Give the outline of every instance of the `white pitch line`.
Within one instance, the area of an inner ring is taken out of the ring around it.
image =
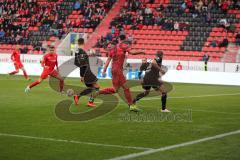
[[[194,98],[198,98],[211,97],[226,96],[233,96],[240,95],[240,93],[232,93],[228,94],[217,94],[203,95],[193,96],[189,96],[173,97],[167,97],[170,99],[183,99]],[[152,97],[148,98],[144,98],[140,100],[142,101],[146,101],[153,100],[161,99],[161,97]],[[101,103],[103,102],[97,101],[94,103]],[[115,101],[104,101],[107,102],[117,102]],[[124,101],[120,99],[119,101],[121,102],[125,102]]]
[[[76,144],[80,144],[89,145],[105,147],[109,147],[120,148],[129,149],[146,150],[150,150],[154,148],[151,148],[141,147],[129,146],[115,145],[107,144],[95,143],[91,142],[87,142],[72,140],[57,139],[53,138],[38,137],[32,136],[20,135],[4,133],[0,133],[0,136],[11,137],[22,138],[26,139],[43,140],[47,141],[60,142]]]
[[[112,160],[128,160],[134,158],[136,158],[144,156],[155,153],[163,151],[172,150],[177,148],[184,147],[191,145],[197,144],[200,143],[217,139],[220,139],[229,136],[233,135],[240,134],[240,130],[235,130],[237,131],[234,131],[217,135],[200,139],[198,140],[191,141],[179,144],[163,147],[157,149],[153,149],[137,153],[130,154],[114,158],[109,159]]]
[[[199,98],[210,97],[225,96],[233,96],[240,95],[240,93],[232,93],[228,94],[213,94],[205,95],[191,96],[187,96],[173,97],[169,97],[169,99],[180,99],[195,98]],[[157,98],[147,98],[143,100],[147,100],[160,99],[160,97],[155,97]]]

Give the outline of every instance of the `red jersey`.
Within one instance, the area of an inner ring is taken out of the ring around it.
[[[18,50],[14,50],[11,56],[11,60],[14,62],[19,63],[21,63],[20,56],[20,51]]]
[[[124,61],[125,59],[126,53],[129,49],[129,48],[128,44],[122,43],[120,43],[111,50],[109,55],[112,59],[112,69],[113,73],[115,71],[120,72],[118,71],[122,72],[123,68]]]
[[[56,67],[54,66],[58,66],[57,55],[56,53],[49,53],[45,54],[41,63],[43,67],[45,67],[51,70],[52,70]]]

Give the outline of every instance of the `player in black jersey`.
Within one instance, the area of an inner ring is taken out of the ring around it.
[[[166,67],[162,65],[163,52],[162,51],[158,51],[155,59],[153,59],[151,63],[147,62],[147,60],[145,57],[142,61],[142,64],[140,68],[140,72],[139,77],[141,77],[142,72],[145,71],[145,74],[142,80],[142,87],[145,91],[137,95],[135,99],[134,98],[134,103],[135,103],[141,99],[146,96],[150,93],[151,88],[153,88],[155,91],[160,92],[161,96],[162,106],[162,112],[170,112],[170,111],[166,109],[167,95],[167,91],[163,84],[163,83],[160,79],[162,75],[163,75],[167,72],[167,68]]]
[[[80,68],[80,74],[81,80],[85,85],[87,88],[80,93],[74,96],[74,100],[76,105],[77,105],[80,97],[86,95],[92,93],[94,90],[98,92],[100,87],[98,83],[97,82],[98,80],[96,76],[92,73],[89,62],[89,58],[87,54],[84,50],[83,47],[84,43],[84,39],[83,38],[79,38],[78,41],[78,48],[76,52],[75,53],[75,59],[74,64]],[[95,107],[93,95],[91,94],[91,96],[87,105],[90,107]]]

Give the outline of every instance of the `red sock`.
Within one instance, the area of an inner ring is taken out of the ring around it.
[[[61,93],[63,90],[64,85],[64,81],[62,80],[61,79],[59,83],[60,91]]]
[[[116,93],[115,89],[113,88],[106,88],[104,89],[99,91],[99,94],[112,94]]]
[[[13,75],[19,72],[17,71],[12,71],[14,72],[10,72],[9,75]]]
[[[25,79],[28,79],[28,76],[25,70],[23,70],[23,72]]]
[[[35,81],[28,87],[31,88],[39,84],[41,82],[37,81]]]
[[[132,97],[130,92],[129,87],[128,89],[124,89],[125,98],[127,99],[129,105],[132,105],[133,103]]]

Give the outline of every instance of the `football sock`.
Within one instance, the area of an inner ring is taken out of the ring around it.
[[[28,79],[28,76],[25,70],[23,72],[25,79]]]
[[[60,90],[61,93],[63,90],[64,84],[64,80],[60,80],[59,84]]]
[[[132,97],[130,92],[129,87],[128,89],[124,89],[125,98],[126,98],[129,105],[132,105],[133,103]]]
[[[93,90],[92,88],[86,88],[86,89],[79,93],[78,96],[79,97],[90,94]]]
[[[14,72],[10,72],[9,75],[13,75],[19,72],[17,71],[12,71]]]
[[[148,95],[148,93],[146,92],[141,92],[143,93],[139,93],[133,101],[133,103],[135,103],[141,99]]]
[[[165,93],[164,92],[161,98],[162,106],[162,110],[165,110],[166,108],[167,94]]]
[[[104,89],[99,91],[99,94],[112,94],[116,93],[115,89],[113,88],[106,88]]]
[[[28,87],[31,88],[39,84],[41,82],[37,81],[35,81]]]

